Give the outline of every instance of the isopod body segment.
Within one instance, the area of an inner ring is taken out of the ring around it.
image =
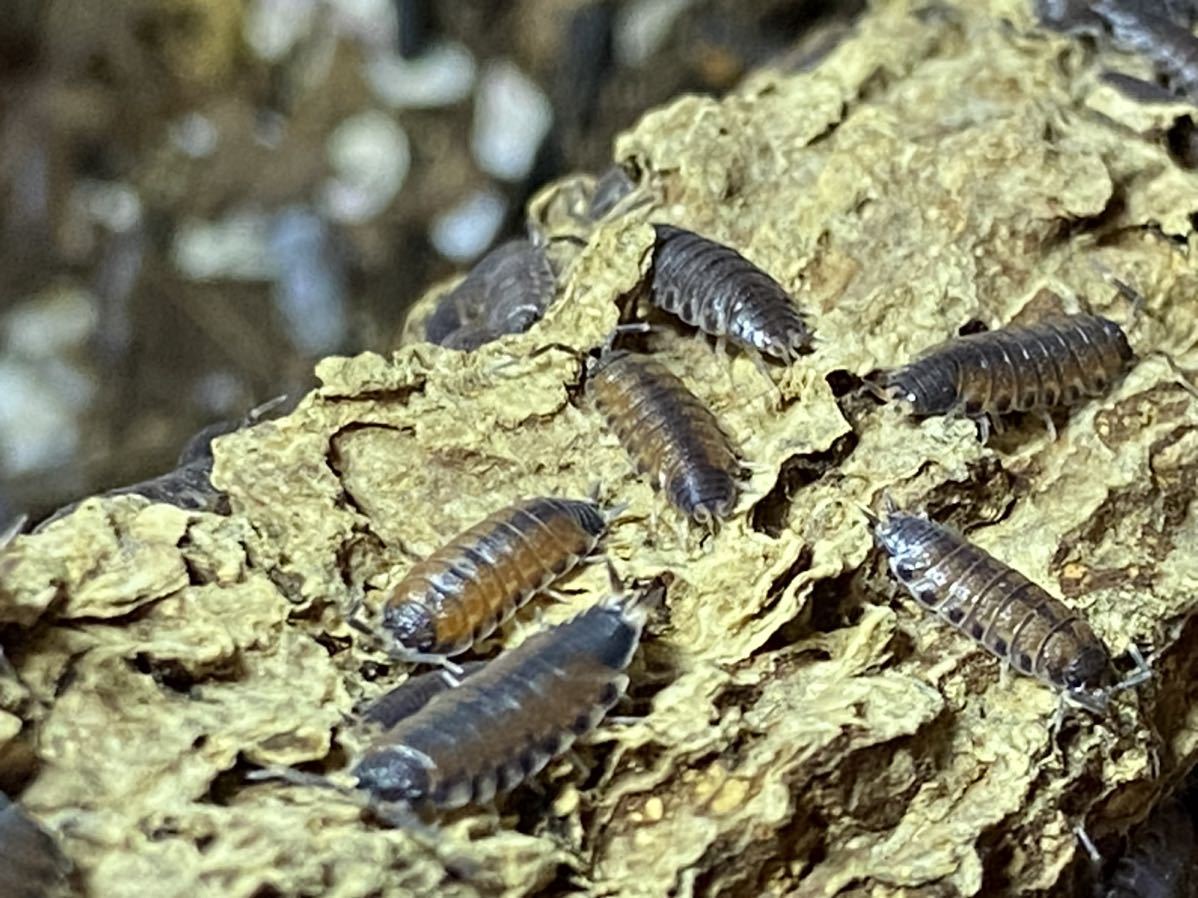
[[[1108,650],[1085,619],[1027,577],[945,527],[920,516],[891,510],[875,523],[874,537],[888,556],[890,571],[918,602],[1024,674],[1033,676],[1061,691],[1072,701],[1098,713],[1104,709],[1115,674]]]
[[[582,735],[594,728],[627,688],[626,669],[639,644],[645,614],[638,603],[612,599],[596,605],[565,622],[538,633],[470,674],[458,687],[440,690],[414,713],[398,721],[375,742],[353,769],[359,785],[384,802],[401,802],[420,809],[449,810],[486,801],[532,777]]]
[[[404,650],[427,655],[452,656],[462,652],[492,632],[534,596],[591,554],[608,526],[602,511],[594,502],[550,497],[526,499],[498,510],[460,534],[413,567],[389,593],[383,605],[382,623]]]
[[[704,332],[787,364],[811,349],[812,335],[790,297],[777,281],[732,248],[690,231],[670,225],[653,224],[656,236],[651,279],[651,303]]]
[[[1082,314],[1053,317],[1029,326],[1013,326],[953,339],[933,348],[908,364],[885,373],[881,384],[889,398],[905,402],[916,416],[963,414],[972,418],[994,418],[1015,411],[1037,411],[1074,404],[1085,398],[1103,395],[1134,361],[1135,356],[1122,329],[1114,322],[1099,316]]]
[[[713,413],[667,367],[649,357],[618,350],[605,352],[588,370],[586,391],[630,457],[639,474],[647,475],[675,509],[700,525],[712,525],[731,514],[738,498],[742,469],[737,454]]]

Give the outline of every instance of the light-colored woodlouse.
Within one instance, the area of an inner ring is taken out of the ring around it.
[[[382,625],[413,660],[449,657],[463,652],[499,626],[538,593],[593,553],[607,527],[607,519],[595,502],[551,497],[538,497],[516,502],[489,515],[413,566],[387,596],[383,604]]]

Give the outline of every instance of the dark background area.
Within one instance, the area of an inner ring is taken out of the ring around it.
[[[8,0],[0,25],[0,523],[27,512],[34,520],[74,498],[141,480],[170,468],[188,436],[213,420],[236,418],[269,397],[310,387],[312,361],[324,355],[393,348],[408,306],[432,283],[470,265],[489,245],[523,231],[522,205],[543,183],[572,170],[603,171],[610,163],[613,137],[646,110],[682,92],[723,93],[749,69],[815,46],[863,5],[855,0],[424,0]]]

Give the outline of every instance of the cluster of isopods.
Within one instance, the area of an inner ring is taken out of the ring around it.
[[[436,663],[453,669],[414,675],[363,713],[378,731],[352,770],[358,785],[377,801],[433,811],[480,803],[523,782],[596,725],[623,695],[646,617],[642,597],[613,596],[486,662],[453,663],[534,598],[580,565],[599,558],[600,545],[618,513],[591,500],[538,496],[499,509],[412,566],[383,599],[380,624],[397,656],[414,663]],[[890,570],[920,603],[1023,673],[1052,685],[1069,702],[1101,714],[1116,683],[1111,655],[1081,615],[1009,566],[932,520],[888,506],[880,516],[869,512],[876,541],[888,557]],[[1011,412],[1047,412],[1104,394],[1136,359],[1122,329],[1109,319],[1076,313],[953,339],[870,381],[872,391],[920,416],[962,416],[978,421],[982,440]],[[683,519],[710,533],[737,509],[747,465],[712,411],[657,357],[613,348],[615,334],[587,360],[583,392],[627,453],[632,466]],[[790,364],[813,349],[813,334],[789,294],[776,280],[729,246],[674,225],[654,223],[655,247],[647,293],[651,306],[704,334],[754,355],[760,364]],[[504,268],[488,256],[462,284],[507,309],[523,289],[546,290],[539,279],[498,274]],[[428,322],[430,339],[442,335],[444,302]],[[542,312],[552,302],[552,289],[529,302]],[[496,306],[481,302],[475,314],[485,319]]]

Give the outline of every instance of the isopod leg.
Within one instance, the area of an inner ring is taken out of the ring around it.
[[[393,646],[390,650],[391,656],[401,661],[412,664],[426,664],[439,667],[459,678],[463,676],[463,669],[457,664],[453,662],[446,656],[414,651],[400,646]]]
[[[773,410],[777,410],[782,408],[785,398],[781,388],[774,380],[764,357],[758,352],[754,350],[748,350],[748,353],[754,364],[763,377],[770,384],[770,389],[766,391],[766,394],[775,393],[775,398]],[[766,410],[770,410],[769,405]]]
[[[1041,410],[1038,415],[1045,425],[1048,436],[1049,442],[1055,442],[1058,435],[1056,428],[1050,413],[1046,410]]]
[[[1095,844],[1086,831],[1083,824],[1080,823],[1074,826],[1074,831],[1080,843],[1086,852],[1091,862],[1096,866],[1101,865],[1103,859]]]
[[[1112,692],[1137,687],[1153,677],[1153,672],[1148,659],[1143,656],[1135,644],[1131,643],[1128,648],[1128,654],[1135,664],[1135,668],[1122,680],[1110,688]]]
[[[985,444],[988,440],[992,429],[990,416],[986,415],[982,415],[972,419],[977,427],[978,439],[980,443]]]

